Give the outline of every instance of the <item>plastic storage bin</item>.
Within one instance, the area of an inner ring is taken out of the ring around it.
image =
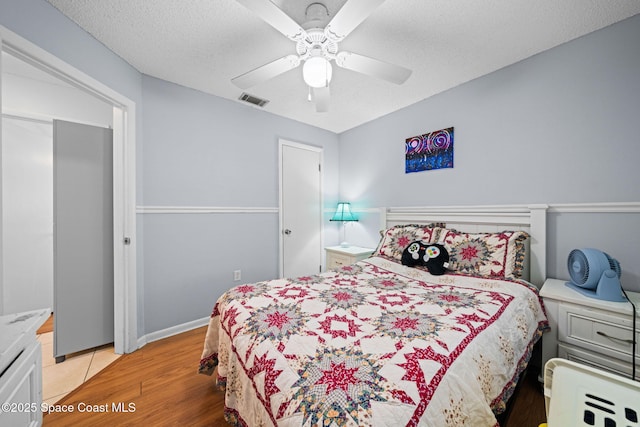
[[[640,382],[564,359],[554,358],[545,363],[544,378],[544,393],[548,427],[580,427],[585,426],[608,427],[640,427]]]

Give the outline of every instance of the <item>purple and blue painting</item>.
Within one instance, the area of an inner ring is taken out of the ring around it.
[[[454,127],[448,128],[409,138],[405,140],[405,173],[410,173],[436,169],[449,168],[453,168],[454,142]]]

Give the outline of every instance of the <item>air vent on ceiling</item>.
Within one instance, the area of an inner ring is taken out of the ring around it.
[[[263,99],[259,98],[249,94],[243,92],[240,96],[239,100],[247,102],[253,104],[257,106],[262,107],[268,103],[270,101]]]

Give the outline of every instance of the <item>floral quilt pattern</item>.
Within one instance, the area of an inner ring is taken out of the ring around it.
[[[225,410],[229,421],[237,425],[262,426],[352,426],[389,425],[496,426],[495,414],[501,411],[530,355],[531,348],[547,324],[536,289],[522,281],[509,281],[454,275],[432,276],[425,271],[413,269],[383,258],[374,257],[351,266],[313,276],[248,284],[232,288],[218,299],[211,318],[199,371],[211,375],[217,365],[218,384],[225,387]]]

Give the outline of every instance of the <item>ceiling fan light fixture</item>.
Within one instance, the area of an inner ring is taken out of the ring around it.
[[[306,60],[303,66],[303,78],[306,84],[314,88],[327,87],[331,80],[332,76],[332,67],[330,62],[325,57],[315,56]]]

